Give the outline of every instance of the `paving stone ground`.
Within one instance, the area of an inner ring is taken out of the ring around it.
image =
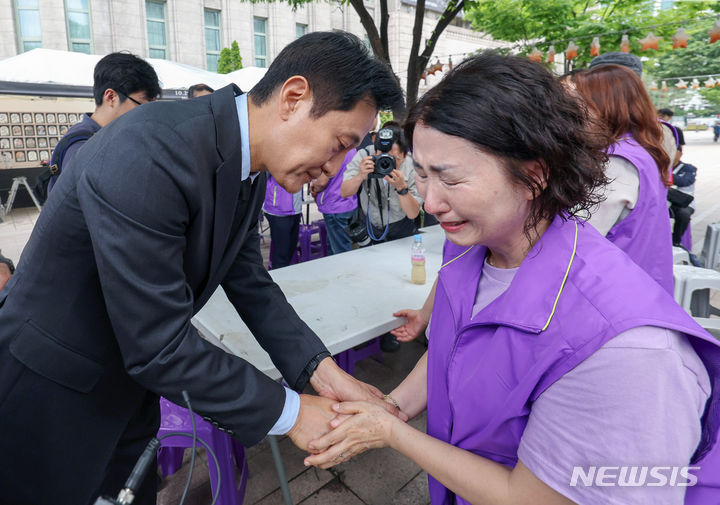
[[[304,467],[303,461],[305,454],[294,446],[286,436],[279,440],[279,446],[289,483],[293,503],[307,505],[423,505],[429,503],[427,476],[416,464],[390,449],[381,449],[367,452],[350,461],[328,470]],[[404,343],[397,353],[383,353],[383,363],[371,357],[357,364],[355,371],[356,378],[377,385],[382,391],[389,392],[406,376],[426,349],[421,342]],[[245,501],[249,505],[283,505],[278,477],[274,467],[270,448],[267,442],[263,442],[247,450],[249,473]],[[207,459],[203,451],[199,452],[186,505],[207,505],[211,502],[210,485],[207,470]],[[182,469],[162,482],[158,498],[158,505],[177,505],[187,479],[189,451],[186,451],[185,463]],[[409,422],[416,428],[425,431],[426,419],[424,414]]]

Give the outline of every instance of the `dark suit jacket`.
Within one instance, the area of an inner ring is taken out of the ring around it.
[[[239,124],[234,97],[240,89],[230,85],[207,97],[181,102],[156,102],[137,108],[100,130],[65,168],[41,214],[13,278],[0,296],[0,451],[13,465],[0,471],[0,488],[4,492],[39,478],[43,487],[55,490],[94,489],[122,434],[132,429],[131,420],[149,390],[182,405],[181,391],[186,388],[196,410],[229,430],[245,445],[252,445],[265,436],[282,411],[285,396],[283,388],[242,359],[225,352],[202,339],[189,321],[220,284],[241,316],[291,386],[295,383],[310,360],[327,348],[299,318],[262,265],[256,226],[265,191],[265,173],[253,182],[241,180],[241,148]],[[84,503],[90,498],[78,491],[71,491],[59,502]]]

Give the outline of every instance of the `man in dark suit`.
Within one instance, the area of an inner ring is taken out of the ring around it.
[[[97,132],[65,168],[39,218],[15,274],[0,295],[0,452],[8,463],[0,472],[0,501],[13,504],[90,503],[100,494],[116,494],[145,445],[158,429],[158,395],[183,405],[181,391],[187,390],[196,410],[249,447],[270,434],[288,433],[300,447],[327,431],[333,400],[370,399],[393,410],[376,389],[357,381],[337,368],[322,342],[298,317],[262,265],[256,225],[264,195],[266,171],[291,193],[321,174],[335,175],[344,157],[370,129],[378,108],[394,108],[402,104],[402,93],[389,67],[372,57],[358,38],[344,33],[312,33],[293,42],[280,53],[261,82],[247,96],[231,85],[205,97],[178,103],[156,102],[136,108]],[[300,392],[309,381],[321,397],[299,394],[271,380],[241,358],[226,353],[201,338],[189,322],[219,285],[292,388]],[[147,479],[135,503],[154,503],[154,479]]]

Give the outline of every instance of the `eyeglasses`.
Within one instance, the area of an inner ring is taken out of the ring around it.
[[[140,102],[130,96],[126,94],[121,92],[117,92],[118,94],[123,96],[138,105],[142,105],[143,103]]]

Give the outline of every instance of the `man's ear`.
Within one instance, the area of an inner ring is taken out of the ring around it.
[[[293,114],[304,107],[310,108],[312,105],[312,93],[307,79],[301,76],[292,76],[283,84],[279,92],[278,106],[280,115],[283,120],[287,120]]]
[[[119,104],[119,97],[118,93],[114,90],[109,88],[104,91],[103,96],[103,105],[112,108]]]

